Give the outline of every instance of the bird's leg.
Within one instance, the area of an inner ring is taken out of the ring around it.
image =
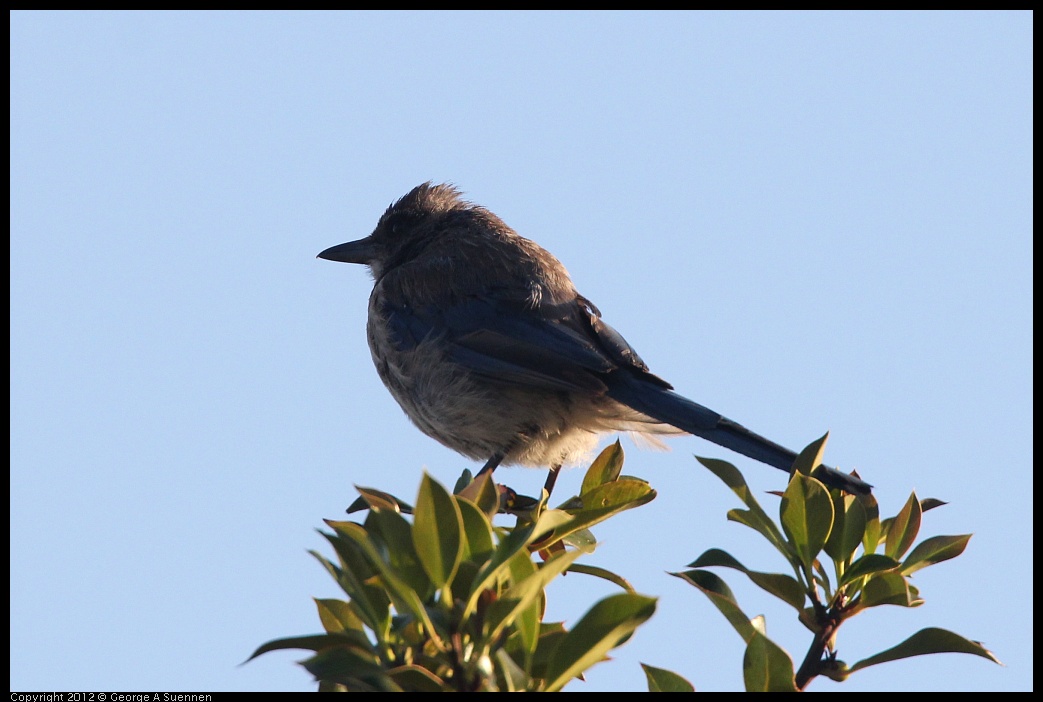
[[[556,482],[557,478],[563,464],[559,464],[553,465],[550,470],[546,479],[544,489],[547,492],[548,498],[551,493]]]
[[[506,455],[506,451],[500,451],[492,455],[480,470],[477,475],[481,475],[487,473],[491,473],[504,459]]]

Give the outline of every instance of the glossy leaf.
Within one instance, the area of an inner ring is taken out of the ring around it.
[[[545,602],[545,593],[541,590],[524,605],[516,608],[512,623],[521,642],[521,651],[524,661],[529,662],[536,646]],[[510,573],[509,589],[535,575],[538,571],[538,567],[527,550],[523,550],[514,555],[508,562],[508,569]],[[486,615],[487,621],[492,619],[494,615],[492,606]],[[505,593],[500,596],[500,600],[510,596]]]
[[[472,501],[457,497],[457,505],[462,519],[464,538],[464,557],[476,561],[484,561],[493,551],[495,547],[491,522],[485,513]]]
[[[493,518],[498,511],[500,506],[499,492],[490,472],[479,475],[471,482],[464,487],[455,491],[456,495],[469,501],[479,508],[489,519]]]
[[[732,464],[715,459],[696,457],[699,462],[712,472],[732,490],[748,508],[748,510],[732,510],[728,512],[728,519],[751,527],[763,535],[783,554],[788,554],[788,550],[785,544],[785,540],[772,520],[755,499],[740,472]]]
[[[563,536],[561,540],[557,542],[563,546],[567,545],[585,552],[590,553],[594,551],[597,545],[597,541],[592,531],[587,528],[579,528]]]
[[[876,573],[889,571],[897,568],[900,564],[896,559],[880,554],[867,554],[856,560],[845,572],[838,586],[844,586],[853,582],[860,578]]]
[[[798,616],[798,620],[811,632],[817,634],[822,630],[822,625],[818,618],[818,613],[814,606],[804,607]]]
[[[619,476],[619,446],[606,452],[580,500],[568,510],[546,509],[546,498],[528,508],[511,512],[518,518],[514,528],[494,527],[489,517],[474,500],[498,506],[502,501],[487,475],[461,486],[468,496],[450,495],[428,475],[423,478],[411,521],[402,516],[404,503],[389,495],[365,487],[366,522],[326,521],[335,533],[319,532],[334,546],[340,564],[313,553],[343,588],[349,600],[315,600],[325,634],[270,642],[255,653],[299,646],[317,653],[302,664],[318,678],[319,691],[473,691],[559,689],[628,638],[655,610],[655,600],[634,594],[629,583],[604,568],[577,565],[576,560],[597,543],[587,526],[652,499],[656,495],[644,480]],[[560,622],[543,622],[547,584],[568,570],[605,579],[624,589],[624,594],[600,601],[567,633]],[[538,550],[544,561],[535,564],[532,553]]]
[[[759,631],[756,631],[747,645],[743,661],[743,673],[746,692],[796,692],[794,668],[792,660],[785,651]]]
[[[723,579],[715,574],[705,570],[697,569],[678,573],[670,573],[688,582],[704,593],[725,617],[745,642],[750,640],[755,631],[750,619],[741,609],[735,599],[734,595]]]
[[[461,514],[453,497],[438,483],[424,473],[417,499],[412,530],[412,535],[418,557],[424,570],[436,587],[440,588],[450,581],[455,573],[463,553],[463,526]]]
[[[545,509],[539,514],[533,529],[533,548],[546,550],[558,542],[558,550],[565,548],[559,543],[563,536],[577,530],[575,514],[557,509]]]
[[[259,647],[247,660],[251,660],[267,652],[290,649],[318,651],[335,646],[345,646],[359,649],[368,660],[377,660],[376,654],[372,648],[372,644],[363,637],[359,639],[358,632],[349,632],[347,633],[332,633],[277,639],[266,643]]]
[[[419,595],[420,599],[425,600],[434,592],[435,585],[426,574],[414,545],[413,529],[409,522],[397,511],[371,510],[365,521],[365,527],[371,540],[379,539],[386,548],[386,558],[391,568]]]
[[[352,691],[402,691],[400,687],[386,674],[376,657],[355,648],[344,646],[323,649],[314,656],[300,663],[304,667],[318,679],[345,685]]]
[[[866,524],[865,533],[863,537],[863,547],[866,554],[875,553],[879,545],[882,534],[882,528],[879,517],[879,506],[877,501],[872,494],[857,495],[858,500],[862,506],[866,516]]]
[[[822,564],[820,559],[816,559],[813,564],[813,569],[815,581],[822,588],[826,591],[827,598],[831,596],[831,586],[829,576]]]
[[[402,665],[387,670],[387,675],[400,689],[411,692],[438,692],[451,691],[444,681],[432,672],[419,665]]]
[[[441,639],[433,625],[425,608],[417,593],[398,575],[382,557],[364,529],[360,525],[350,522],[326,522],[334,527],[338,534],[347,538],[354,542],[377,569],[387,592],[399,613],[410,613],[424,625],[427,635],[434,641],[436,646],[442,646]]]
[[[922,655],[953,652],[976,655],[1002,665],[992,652],[988,650],[979,642],[970,640],[945,629],[935,628],[926,628],[916,633],[898,645],[862,660],[851,666],[850,673],[876,664]]]
[[[365,580],[376,571],[355,544],[324,532],[320,532],[332,545],[340,558],[343,568],[337,568],[326,559],[314,551],[309,552],[323,564],[356,606],[361,619],[375,632],[380,640],[387,624],[389,615],[384,597],[379,589],[366,584]]]
[[[583,508],[574,512],[570,512],[568,520],[563,520],[540,539],[539,546],[543,548],[570,535],[590,527],[618,513],[647,503],[655,498],[656,492],[644,481],[634,478],[621,478],[615,481],[598,486],[582,496]],[[561,510],[548,510],[540,516],[539,528],[541,532],[546,516],[557,513]]]
[[[655,492],[646,481],[636,478],[619,478],[617,480],[599,485],[580,495],[583,505],[577,514],[585,512],[598,512],[610,509],[613,513],[645,504],[655,498]]]
[[[562,639],[547,668],[545,691],[557,691],[592,665],[604,659],[606,654],[628,638],[639,625],[651,617],[656,607],[656,599],[636,594],[621,593],[606,597],[593,606]]]
[[[494,664],[498,671],[498,677],[503,680],[502,692],[526,691],[531,683],[531,678],[508,654],[506,650],[498,649],[494,657]]]
[[[334,599],[315,599],[321,623],[327,633],[338,633],[346,631],[363,631],[363,624],[361,620],[349,604],[343,601]]]
[[[832,491],[831,495],[834,506],[834,524],[824,549],[833,560],[843,563],[849,562],[858,546],[862,543],[865,532],[867,518],[862,502],[853,495]]]
[[[783,538],[776,525],[769,519],[757,510],[733,508],[726,513],[726,518],[730,521],[745,525],[763,536],[795,567],[799,564],[799,560],[792,545]]]
[[[906,607],[920,606],[924,601],[916,596],[915,590],[901,574],[894,572],[883,572],[871,576],[864,586],[861,595],[860,606],[864,608],[883,605],[894,605]]]
[[[475,479],[470,470],[465,468],[455,483],[453,489],[453,494],[458,494],[474,481]],[[487,473],[483,475],[489,476],[489,474]]]
[[[922,568],[959,556],[964,550],[972,535],[937,536],[926,539],[915,547],[910,553],[901,566],[901,571],[904,575],[908,575]]]
[[[580,573],[600,578],[616,585],[627,592],[634,593],[636,592],[632,585],[624,578],[606,569],[600,567],[573,563],[566,571],[570,573]]]
[[[833,522],[833,504],[828,491],[819,481],[796,472],[791,478],[783,497],[780,507],[780,519],[783,529],[805,567],[810,571],[818,554],[824,546],[829,536]]]
[[[389,510],[408,514],[412,514],[412,506],[387,492],[356,485],[355,489],[360,493],[360,497],[346,510],[349,514],[363,509],[382,510]]]
[[[919,501],[913,493],[898,514],[887,525],[885,536],[885,554],[899,560],[913,544],[920,528],[922,510]]]
[[[641,666],[645,673],[649,692],[695,692],[694,686],[686,679],[674,672],[641,663]]]
[[[561,622],[542,622],[540,628],[536,650],[532,657],[530,669],[530,675],[535,678],[546,679],[546,673],[566,632]]]
[[[762,589],[779,598],[793,607],[799,612],[803,609],[806,596],[804,587],[794,577],[784,574],[759,572],[750,570],[725,551],[718,549],[709,549],[687,567],[691,568],[700,568],[713,566],[728,567],[738,570],[743,573]]]
[[[474,612],[481,594],[492,587],[509,573],[509,560],[521,551],[528,553],[527,548],[532,541],[535,528],[535,524],[519,524],[497,546],[493,553],[472,580],[471,591],[471,596],[466,605],[462,614],[462,618],[466,619]]]
[[[580,495],[584,495],[600,485],[614,481],[619,477],[623,465],[624,455],[619,439],[614,443],[606,447],[592,463],[586,472],[583,480]]]
[[[815,469],[823,463],[823,457],[825,450],[826,443],[828,442],[829,433],[828,432],[817,440],[813,441],[800,452],[794,462],[792,471],[812,478]]]
[[[536,601],[543,593],[545,587],[583,553],[578,551],[566,551],[554,557],[535,570],[528,576],[508,588],[490,608],[486,618],[488,629],[486,640],[494,641],[522,610]],[[532,631],[530,652],[535,649],[535,637],[538,632]]]

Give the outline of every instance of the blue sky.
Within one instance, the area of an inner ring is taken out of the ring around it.
[[[577,284],[658,374],[694,399],[794,449],[830,430],[827,459],[872,481],[886,514],[895,513],[911,491],[951,503],[926,515],[923,535],[975,533],[964,556],[915,575],[926,605],[914,610],[881,608],[844,625],[839,655],[850,663],[932,625],[983,641],[1007,666],[953,653],[871,668],[841,686],[819,679],[815,690],[1031,690],[1033,677],[1032,512],[1032,16],[1028,13],[14,13],[11,18],[11,681],[12,690],[309,690],[314,686],[291,652],[237,665],[266,640],[320,630],[311,599],[339,592],[305,550],[327,547],[313,529],[342,514],[360,483],[412,498],[424,468],[449,486],[470,462],[415,431],[376,377],[363,334],[370,280],[362,268],[315,260],[320,249],[368,234],[388,203],[422,181],[449,181],[563,260]],[[722,547],[756,570],[780,568],[748,530],[723,518],[738,502],[692,455],[733,459],[759,493],[783,487],[783,474],[685,436],[663,454],[625,443],[627,473],[648,478],[660,496],[595,531],[602,544],[587,562],[612,569],[660,600],[658,616],[572,690],[644,690],[639,661],[678,671],[702,690],[740,690],[742,643],[704,596],[665,572],[679,570],[709,547]],[[791,614],[724,572],[748,614],[766,614],[768,633],[800,660],[808,640]],[[572,575],[551,592],[550,615],[573,619],[611,589]],[[539,490],[542,473],[505,468],[496,475],[523,493]],[[557,484],[562,497],[577,490],[583,473],[571,470]]]

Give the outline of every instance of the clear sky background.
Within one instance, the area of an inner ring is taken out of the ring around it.
[[[580,288],[661,376],[683,393],[794,449],[830,431],[828,460],[873,482],[884,513],[895,514],[911,491],[951,503],[925,515],[923,535],[975,533],[964,556],[915,575],[926,605],[918,609],[879,608],[844,625],[839,656],[851,663],[932,625],[984,642],[1007,666],[950,653],[871,668],[842,686],[819,679],[816,690],[1031,690],[1033,681],[1032,208],[1032,17],[1030,13],[12,13],[11,20],[11,688],[19,690],[310,690],[314,684],[289,651],[238,666],[261,642],[321,630],[311,599],[340,592],[306,549],[329,550],[314,528],[342,515],[358,483],[413,498],[423,468],[450,486],[469,462],[415,430],[377,379],[363,334],[370,281],[364,269],[315,259],[320,249],[367,235],[389,203],[423,181],[449,181],[563,260]],[[703,594],[671,575],[711,546],[725,548],[753,569],[780,570],[780,564],[750,530],[724,519],[737,500],[692,454],[735,460],[768,506],[785,475],[694,438],[681,437],[663,454],[626,442],[626,472],[651,480],[659,499],[595,530],[603,545],[586,562],[613,569],[661,601],[655,618],[572,690],[645,690],[639,661],[681,672],[701,690],[741,690],[742,642]],[[748,614],[766,614],[768,633],[800,661],[809,639],[789,609],[723,571]],[[612,587],[571,575],[551,590],[550,615],[573,620]],[[515,468],[496,473],[521,492],[537,492],[544,474]],[[557,483],[561,498],[577,491],[583,472],[574,469]]]

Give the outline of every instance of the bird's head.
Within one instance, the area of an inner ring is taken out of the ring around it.
[[[364,264],[368,266],[374,278],[379,280],[384,271],[409,260],[418,255],[437,234],[439,230],[438,224],[444,214],[451,211],[472,209],[473,205],[463,200],[460,192],[453,185],[427,182],[416,187],[391,205],[380,218],[373,232],[365,238],[331,247],[321,252],[317,257],[333,261]]]

